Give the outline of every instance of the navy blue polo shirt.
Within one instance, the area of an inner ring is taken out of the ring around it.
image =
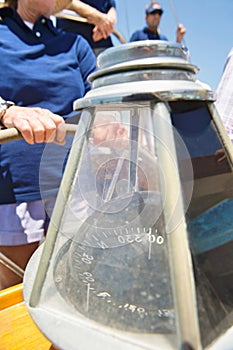
[[[167,37],[164,35],[157,32],[150,31],[147,26],[144,29],[135,31],[130,38],[130,42],[136,41],[147,40],[161,40],[168,41]]]
[[[32,30],[27,27],[14,9],[2,8],[0,12],[1,21],[0,26],[0,63],[2,75],[0,82],[0,96],[5,99],[14,101],[18,106],[39,107],[45,108],[68,119],[74,114],[73,107],[73,101],[84,96],[91,87],[86,77],[96,70],[96,58],[86,40],[80,36],[65,32],[54,27],[51,21],[43,16],[37,20]],[[41,198],[39,180],[40,161],[46,144],[29,145],[23,140],[0,144],[0,204],[37,200]],[[55,176],[58,185],[61,174],[56,174],[56,170],[51,169]],[[53,155],[54,161],[57,155]],[[64,146],[56,146],[61,148]]]
[[[83,2],[95,8],[101,12],[106,13],[110,10],[111,6],[112,7],[116,8],[116,4],[115,0],[84,0],[81,2]]]

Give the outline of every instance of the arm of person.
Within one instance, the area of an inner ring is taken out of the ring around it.
[[[87,41],[81,36],[78,36],[77,40],[76,41],[77,45],[76,48],[77,58],[79,63],[79,67],[85,89],[85,95],[91,88],[91,84],[88,79],[89,76],[96,71],[96,57]]]
[[[179,24],[176,31],[176,42],[178,43],[182,43],[183,38],[186,32],[186,28],[182,25],[184,24]]]
[[[63,10],[65,8],[69,8],[67,7],[71,4],[72,0],[56,0],[55,4],[54,13],[56,13]],[[11,2],[16,2],[17,4],[17,0],[11,0]]]
[[[45,142],[54,142],[61,145],[65,144],[65,137],[66,131],[64,119],[60,116],[53,113],[46,109],[35,107],[30,108],[30,107],[11,106],[5,110],[3,115],[1,117],[1,122],[5,127],[10,128],[14,127],[18,129],[27,143],[31,144]]]
[[[106,19],[106,22],[101,21],[100,23],[96,24],[95,28],[93,30],[93,39],[94,41],[98,41],[102,39],[103,38],[105,39],[113,32],[114,28],[115,23],[116,25],[117,19],[117,13],[115,8],[113,7],[111,7],[107,13],[108,14],[104,14]]]
[[[138,32],[139,31],[135,31],[131,36],[129,40],[129,42],[132,42],[140,40]]]
[[[79,0],[73,0],[71,4],[66,8],[73,11],[74,11],[82,17],[86,18],[88,22],[95,25],[95,27],[93,31],[94,39],[93,37],[94,41],[96,36],[98,40],[99,40],[103,38],[107,38],[110,35],[114,28],[117,18],[116,11],[113,7],[109,10],[107,14],[103,13],[99,11],[93,7],[87,4],[86,4]]]

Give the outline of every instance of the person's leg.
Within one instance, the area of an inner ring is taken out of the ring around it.
[[[32,201],[34,202],[14,203],[15,204],[0,205],[0,220],[1,224],[0,229],[0,290],[1,290],[22,282],[23,272],[31,256],[38,246],[44,235],[44,228],[46,216],[42,201]]]
[[[14,285],[22,282],[22,278],[18,272],[17,274],[17,270],[15,267],[15,272],[13,272],[15,263],[20,269],[24,270],[30,258],[33,253],[37,248],[40,242],[34,242],[34,243],[12,246],[0,246],[0,252],[7,258],[5,261],[4,258],[0,259],[0,290],[10,287]],[[12,262],[12,265],[7,262],[9,258]]]

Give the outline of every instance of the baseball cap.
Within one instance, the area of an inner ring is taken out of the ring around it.
[[[152,13],[156,11],[160,13],[161,16],[163,12],[163,10],[160,4],[156,2],[151,2],[150,4],[146,6],[145,11],[147,15]]]

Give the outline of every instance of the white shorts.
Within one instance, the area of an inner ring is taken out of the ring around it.
[[[0,245],[21,245],[29,243],[37,242],[41,241],[44,237],[45,230],[47,230],[48,222],[48,216],[45,210],[43,202],[40,200],[35,201],[19,203],[7,204],[0,205]]]

